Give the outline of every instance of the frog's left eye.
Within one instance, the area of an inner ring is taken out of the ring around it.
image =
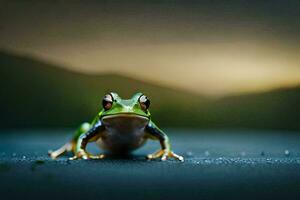
[[[148,109],[150,105],[150,101],[147,96],[143,95],[142,94],[139,98],[139,102],[141,107],[143,110],[147,110]]]
[[[102,105],[105,110],[109,110],[112,106],[113,102],[113,98],[111,94],[106,94],[108,95],[105,95],[102,101]]]

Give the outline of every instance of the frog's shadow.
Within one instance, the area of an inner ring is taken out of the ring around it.
[[[143,161],[147,161],[147,159],[145,155],[141,155],[129,153],[125,154],[117,154],[105,153],[105,158],[102,159],[113,160],[126,160]]]
[[[101,161],[105,160],[116,161],[120,160],[125,161],[148,161],[147,156],[142,154],[126,153],[118,154],[114,154],[107,152],[103,154],[105,155],[105,157],[101,159],[91,159],[89,160],[97,161]],[[66,154],[67,157],[71,157],[73,155],[69,154]]]

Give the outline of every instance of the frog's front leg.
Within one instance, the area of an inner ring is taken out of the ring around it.
[[[174,158],[181,161],[184,161],[184,158],[181,156],[176,154],[172,151],[171,150],[169,140],[167,135],[161,130],[151,121],[150,121],[145,130],[147,132],[147,136],[152,139],[156,139],[159,140],[161,146],[161,150],[158,151],[152,154],[150,154],[146,157],[151,160],[152,159],[160,158],[160,156],[162,161],[168,160],[166,159],[168,158]]]
[[[69,158],[69,160],[82,159],[100,159],[104,158],[104,155],[103,154],[97,155],[93,155],[89,153],[86,151],[86,147],[89,142],[93,142],[98,140],[101,136],[101,130],[104,129],[101,120],[98,120],[87,132],[80,135],[77,141],[75,152],[75,154],[73,157]]]

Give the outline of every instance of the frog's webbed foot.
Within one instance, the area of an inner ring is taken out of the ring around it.
[[[88,153],[82,150],[82,151],[77,152],[75,156],[69,158],[69,160],[73,160],[82,159],[86,160],[89,159],[102,159],[106,156],[104,154],[94,155]]]
[[[50,150],[48,151],[48,155],[53,159],[55,159],[60,156],[66,152],[72,151],[74,143],[72,142],[68,142],[70,143],[67,143],[60,148],[54,151]]]
[[[152,154],[149,154],[147,157],[147,159],[152,160],[157,158],[161,158],[161,161],[165,161],[169,158],[173,158],[182,162],[184,161],[184,158],[182,156],[178,155],[171,151],[165,150],[160,150]]]

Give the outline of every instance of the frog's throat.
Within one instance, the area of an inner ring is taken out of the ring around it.
[[[102,130],[102,136],[97,142],[103,149],[111,151],[113,153],[126,153],[131,151],[141,146],[145,141],[145,136],[146,132],[145,129],[148,124],[150,120],[147,116],[144,116],[133,113],[120,113],[116,114],[104,116],[101,119],[105,129]]]

